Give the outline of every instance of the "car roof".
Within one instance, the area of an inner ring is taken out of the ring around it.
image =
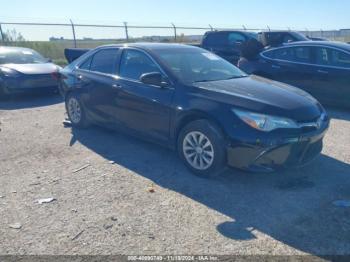
[[[318,46],[334,48],[341,49],[345,51],[350,52],[350,45],[346,43],[341,42],[329,41],[298,41],[300,42],[295,42],[283,44],[287,47],[297,46],[301,46],[305,45],[310,46],[310,45],[314,46]]]
[[[224,29],[222,30],[217,30],[211,31],[207,31],[206,34],[219,33],[227,33],[234,32],[247,33],[251,33],[246,31],[240,30],[234,30]],[[253,31],[252,33],[254,33]]]
[[[144,42],[146,43],[128,43],[122,44],[104,45],[97,48],[116,47],[132,47],[141,49],[146,50],[156,51],[157,50],[165,50],[182,49],[186,48],[191,49],[198,49],[198,47],[184,44],[170,43],[150,43]]]

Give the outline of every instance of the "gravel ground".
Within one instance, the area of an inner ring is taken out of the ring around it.
[[[277,254],[281,255],[304,254],[324,255],[329,254],[350,254],[350,207],[340,207],[333,205],[332,201],[344,199],[350,200],[350,112],[329,110],[332,119],[322,155],[309,165],[300,169],[271,174],[251,174],[229,169],[219,178],[208,180],[191,175],[185,168],[174,152],[121,134],[95,127],[87,130],[73,130],[62,125],[64,106],[58,97],[41,97],[37,98],[18,98],[14,101],[0,102],[0,254],[180,254]],[[56,199],[49,203],[39,204],[37,200],[51,197]]]

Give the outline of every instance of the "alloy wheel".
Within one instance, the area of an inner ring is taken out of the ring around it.
[[[198,170],[205,170],[211,167],[213,163],[214,159],[214,149],[212,144],[209,138],[202,133],[198,131],[193,131],[188,133],[185,137],[183,141],[183,151],[185,158],[190,165],[194,168]]]
[[[76,124],[80,122],[82,114],[80,105],[77,99],[73,97],[71,97],[68,102],[68,113],[70,118],[72,122]]]

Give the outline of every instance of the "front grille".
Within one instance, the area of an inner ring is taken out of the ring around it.
[[[50,74],[44,74],[42,75],[34,75],[26,77],[22,82],[21,85],[24,88],[31,88],[44,87],[53,86],[57,84],[57,83],[52,77]]]
[[[326,114],[324,113],[323,112],[320,116],[309,121],[305,122],[298,122],[299,127],[301,128],[303,132],[310,132],[314,131],[318,129],[322,126],[324,122],[328,120],[328,118]]]

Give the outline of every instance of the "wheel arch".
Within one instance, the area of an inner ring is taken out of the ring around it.
[[[206,112],[205,111],[197,110],[191,110],[179,118],[176,122],[175,130],[174,135],[175,149],[177,146],[177,142],[182,129],[191,122],[199,120],[206,120],[216,126],[225,137],[226,133],[222,125],[217,119]]]

